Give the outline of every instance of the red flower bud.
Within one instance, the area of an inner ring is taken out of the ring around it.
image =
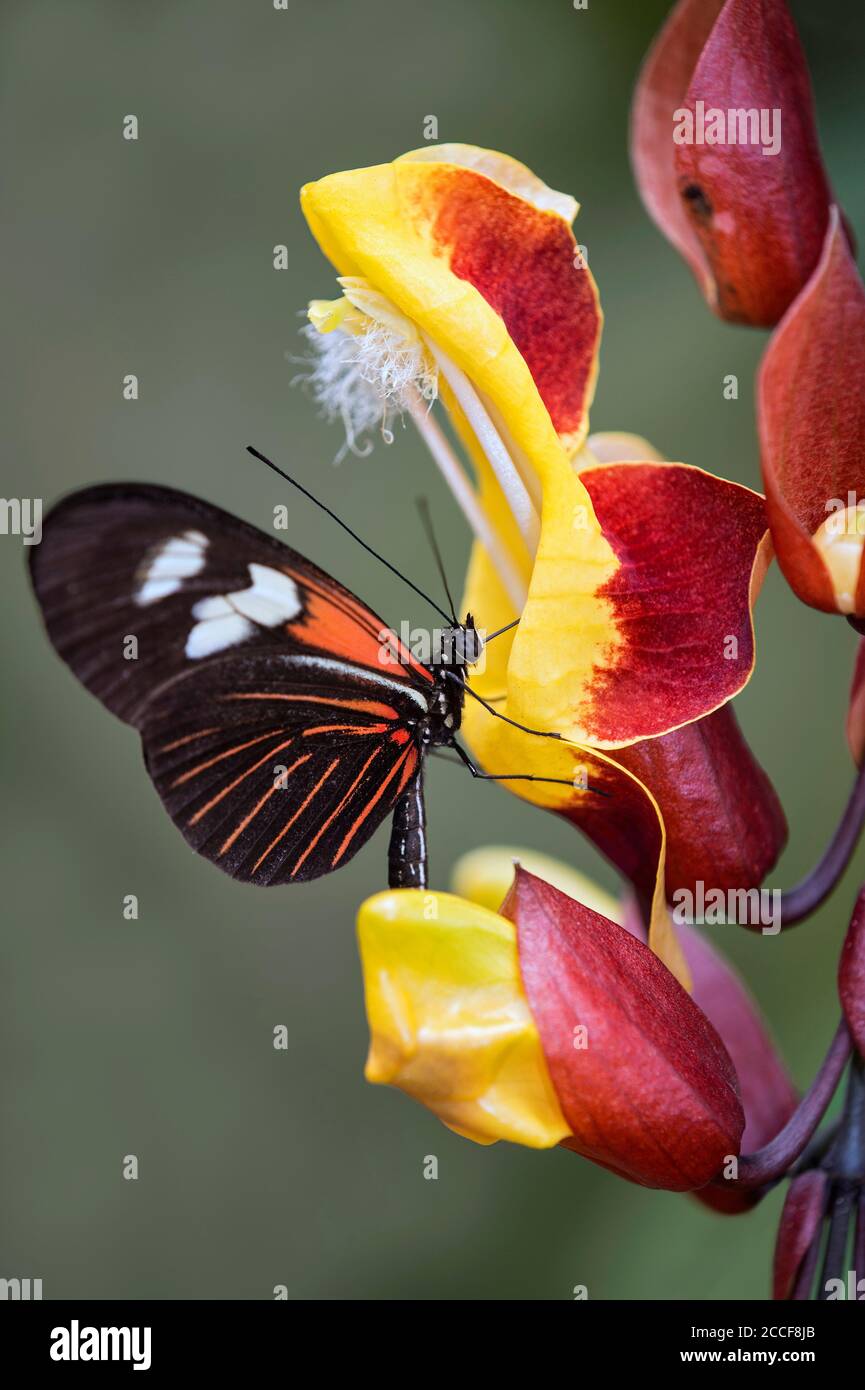
[[[865,578],[860,565],[865,535],[865,289],[852,259],[837,209],[833,209],[822,255],[815,272],[770,341],[759,372],[757,405],[767,509],[778,561],[790,586],[805,603],[827,612],[865,615]]]
[[[564,1145],[641,1185],[679,1191],[700,1188],[721,1170],[727,1157],[738,1154],[744,1123],[734,1067],[718,1035],[700,1009],[656,956],[631,934],[520,868],[501,912],[516,924],[521,977],[561,1109],[573,1136]],[[586,1046],[576,1047],[576,1029],[580,1029]]]
[[[774,326],[803,286],[818,260],[832,198],[819,151],[807,65],[785,0],[679,0],[649,54],[636,89],[632,118],[632,156],[636,180],[649,213],[690,265],[710,306],[724,319],[759,326]]]

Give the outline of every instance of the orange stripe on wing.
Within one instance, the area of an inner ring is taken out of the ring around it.
[[[292,817],[288,820],[279,833],[252,867],[252,874],[256,871],[286,834],[316,795],[322,786],[340,762],[340,758],[335,758]]]
[[[204,770],[229,757],[268,738],[271,738],[284,731],[278,728],[269,730],[268,732],[246,742],[235,746],[197,765],[192,769],[182,774],[170,784],[172,790],[181,785]]]
[[[220,725],[215,727],[204,729],[185,736],[163,746],[157,750],[160,753],[166,753],[174,750],[186,744],[220,731]]]
[[[378,626],[378,620],[354,598],[349,600],[351,608],[336,602],[337,596],[318,586],[313,580],[294,571],[287,570],[291,577],[307,590],[307,605],[302,615],[286,625],[286,629],[295,639],[371,668],[381,669],[384,649],[391,646],[392,636],[387,628]],[[400,664],[394,666],[388,658],[389,676],[409,679],[409,668],[428,682],[434,681],[431,671],[418,661],[400,644]]]
[[[225,840],[218,851],[220,857],[228,850],[239,836],[257,815],[275,791],[284,789],[285,780],[296,768],[310,759],[312,755],[307,753],[297,760],[275,781],[273,785],[260,799],[256,805],[244,818],[236,828]]]
[[[311,575],[305,575],[288,567],[283,567],[285,571],[296,583],[337,609],[340,613],[354,621],[368,633],[377,636],[378,629],[376,617],[363,604],[347,591],[341,591],[320,582]]]
[[[293,739],[289,738],[276,746],[268,750],[266,754],[251,766],[237,776],[233,781],[223,788],[192,816],[187,825],[191,827],[196,824],[207,813],[244,780],[265,763],[292,743]]]
[[[291,877],[293,878],[315,846],[346,804],[358,786],[373,761],[382,752],[382,744],[374,749],[347,791],[334,810],[320,828],[297,861],[291,872]]]
[[[398,788],[398,794],[403,790],[409,778],[413,773],[417,764],[417,753],[413,743],[401,754],[388,775],[381,783],[375,795],[369,800],[340,845],[332,861],[332,867],[335,868],[350,842],[382,796],[388,785],[399,770],[402,764],[409,759]]]

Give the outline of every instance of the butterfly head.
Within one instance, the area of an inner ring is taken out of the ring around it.
[[[466,667],[477,666],[484,656],[484,637],[476,627],[473,617],[469,612],[464,623],[455,625],[443,633],[441,665],[462,672]]]

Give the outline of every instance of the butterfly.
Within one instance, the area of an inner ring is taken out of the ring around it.
[[[268,886],[314,879],[347,864],[389,815],[393,820],[388,858],[390,887],[426,887],[428,876],[422,766],[429,750],[451,746],[476,777],[509,779],[477,770],[456,739],[468,686],[466,666],[480,656],[481,638],[470,617],[447,628],[440,661],[422,663],[351,591],[282,542],[194,495],[148,484],[114,483],[85,488],[62,499],[44,518],[41,544],[30,551],[31,580],[52,645],[86,688],[141,735],[145,766],[171,819],[192,848],[237,880]],[[326,511],[333,513],[269,460],[251,450]]]

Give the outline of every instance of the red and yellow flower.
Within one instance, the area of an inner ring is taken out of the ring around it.
[[[542,856],[524,856],[544,878],[517,866],[505,850],[483,850],[467,856],[456,870],[455,885],[461,896],[404,891],[379,894],[361,906],[358,929],[371,1040],[365,1076],[372,1082],[392,1084],[428,1106],[450,1129],[485,1145],[502,1138],[538,1149],[561,1144],[642,1185],[679,1190],[701,1190],[738,1155],[747,1123],[749,1142],[762,1142],[766,1125],[781,1127],[795,1104],[794,1092],[750,1001],[733,973],[694,931],[685,944],[697,986],[692,998],[646,946],[615,901],[573,871]],[[743,1210],[749,1200],[720,1186],[706,1189],[705,1198],[722,1210]]]
[[[447,145],[414,152],[386,165],[329,176],[303,189],[302,204],[313,233],[341,276],[343,299],[311,305],[312,324],[324,335],[340,332],[364,371],[413,414],[476,532],[464,603],[488,632],[520,618],[518,629],[492,643],[472,688],[509,719],[560,738],[536,738],[468,700],[464,729],[473,752],[488,771],[530,773],[570,784],[512,783],[519,795],[568,817],[589,834],[652,906],[652,945],[684,980],[688,975],[664,906],[666,830],[675,823],[677,873],[708,867],[704,852],[711,834],[713,859],[738,887],[760,882],[783,844],[784,821],[768,782],[750,758],[725,706],[748,680],[754,663],[753,604],[769,557],[762,497],[691,466],[660,461],[649,445],[602,435],[587,443],[589,406],[596,376],[602,317],[594,280],[570,228],[576,202],[550,189],[513,158],[472,147]],[[716,803],[719,779],[729,787],[733,766],[756,799],[755,831],[744,848],[729,796]],[[429,410],[432,380],[474,471],[472,480]]]

